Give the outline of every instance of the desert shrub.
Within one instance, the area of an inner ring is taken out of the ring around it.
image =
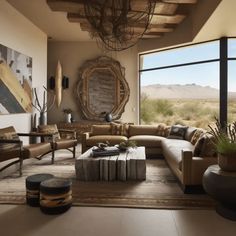
[[[165,99],[158,99],[154,100],[154,108],[157,114],[162,114],[164,116],[172,116],[174,113],[173,108],[173,104],[169,101]]]
[[[150,124],[153,120],[154,116],[155,118],[155,113],[153,109],[153,105],[151,101],[146,94],[142,93],[141,98],[141,111],[140,116],[141,114],[141,119],[142,123],[146,124]]]

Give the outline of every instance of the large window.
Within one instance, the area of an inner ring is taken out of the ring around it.
[[[236,121],[236,39],[230,38],[232,39],[228,39],[228,121],[231,122]]]
[[[222,84],[222,79],[228,81],[228,103],[226,111],[228,111],[228,121],[232,122],[236,120],[236,39],[228,39],[228,48],[226,47],[228,54],[228,58],[226,61],[226,70],[228,68],[228,78],[222,78],[222,59],[220,53],[222,54],[222,40],[216,40],[188,46],[165,50],[147,54],[140,55],[140,122],[143,124],[153,124],[162,122],[169,124],[180,124],[206,128],[210,124],[215,121],[214,117],[220,117],[222,106],[224,109],[224,103],[219,101],[224,101],[224,96],[227,97],[227,94],[220,93],[220,84]]]

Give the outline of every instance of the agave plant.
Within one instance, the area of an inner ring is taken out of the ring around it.
[[[215,140],[214,139],[214,144],[218,153],[225,155],[229,155],[236,154],[236,122],[230,123],[232,124],[227,124],[226,127],[222,127],[218,119],[216,117],[215,120],[216,118],[215,127],[209,126],[211,125],[208,126],[210,129],[209,133],[214,136]]]

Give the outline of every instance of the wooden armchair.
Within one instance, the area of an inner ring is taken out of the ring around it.
[[[53,135],[53,140],[49,140],[46,138],[44,138],[44,141],[52,141],[52,147],[54,151],[61,149],[66,149],[71,152],[73,153],[73,158],[75,158],[76,146],[77,146],[76,131],[63,129],[58,129],[56,124],[51,124],[53,125],[39,125],[38,128],[38,132],[41,133],[45,134],[49,134]],[[52,164],[54,161],[54,152],[52,158]],[[72,147],[72,151],[71,149]]]
[[[50,136],[52,135],[48,135],[36,133],[16,133],[16,132],[13,126],[11,126],[4,128],[0,129],[0,162],[6,161],[9,160],[14,159],[13,161],[6,165],[1,168],[0,171],[1,171],[14,164],[19,162],[20,164],[19,172],[21,176],[22,174],[22,168],[23,160],[25,159],[32,158],[36,158],[40,156],[44,155],[50,152],[54,153],[54,150],[50,142],[48,142],[33,144],[26,145],[24,146],[22,141],[20,140],[19,136]]]

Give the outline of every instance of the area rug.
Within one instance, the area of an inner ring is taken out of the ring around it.
[[[25,180],[27,176],[38,173],[50,173],[58,177],[70,178],[72,181],[72,186],[73,206],[97,206],[120,207],[147,208],[172,209],[212,209],[215,205],[215,201],[205,194],[184,194],[181,189],[175,177],[166,164],[164,160],[160,159],[151,160],[147,160],[147,174],[146,181],[128,181],[124,182],[118,181],[107,182],[103,181],[90,182],[78,181],[75,174],[74,159],[70,158],[58,158],[52,166],[50,163],[50,159],[38,161],[28,165],[24,165],[22,178],[21,176],[20,178],[17,172],[0,180],[0,204],[25,204]]]

